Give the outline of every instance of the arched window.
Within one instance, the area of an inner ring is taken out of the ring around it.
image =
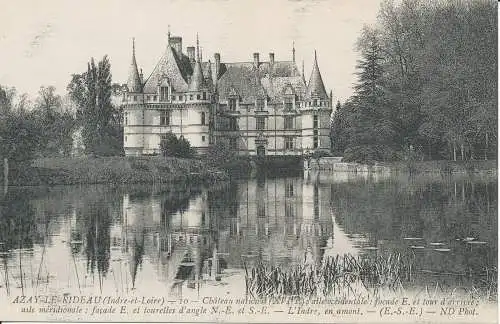
[[[201,125],[205,125],[206,123],[205,112],[201,112]]]

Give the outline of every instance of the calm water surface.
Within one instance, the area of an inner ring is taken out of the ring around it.
[[[0,300],[7,301],[9,295],[56,293],[103,295],[164,295],[190,297],[245,294],[245,266],[249,269],[258,263],[286,268],[298,264],[320,264],[325,257],[347,253],[367,258],[394,251],[410,254],[416,258],[419,275],[414,283],[415,287],[434,286],[455,288],[486,285],[481,275],[497,267],[497,182],[495,178],[416,178],[398,177],[380,178],[339,175],[308,174],[302,177],[289,177],[241,180],[220,187],[194,188],[180,185],[167,188],[144,186],[115,187],[111,186],[71,186],[48,188],[11,189],[0,204]]]

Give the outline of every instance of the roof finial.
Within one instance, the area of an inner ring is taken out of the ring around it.
[[[292,47],[292,57],[294,64],[295,62],[295,43],[293,40]]]
[[[135,37],[132,38],[133,44],[133,56],[135,56]]]
[[[317,65],[317,57],[316,48],[314,51],[314,60]]]
[[[167,33],[168,37],[168,43],[170,43],[171,32],[170,29],[170,24],[168,24],[168,35]]]
[[[302,60],[302,74],[303,78],[305,74],[304,64],[304,60]]]
[[[198,62],[200,59],[200,53],[199,44],[199,40],[198,31],[196,34],[196,44],[197,58]]]

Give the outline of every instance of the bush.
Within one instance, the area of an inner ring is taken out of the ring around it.
[[[164,157],[171,157],[190,158],[194,157],[196,153],[194,149],[191,146],[188,140],[181,135],[178,139],[174,134],[169,132],[161,142],[160,145],[160,149]]]
[[[236,158],[234,151],[230,149],[229,145],[227,143],[219,141],[209,147],[207,153],[206,158],[207,162],[211,165],[219,165],[232,164]]]

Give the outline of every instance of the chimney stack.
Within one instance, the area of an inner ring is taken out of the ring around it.
[[[195,48],[194,46],[191,46],[187,47],[187,55],[189,58],[190,62],[195,62]]]
[[[215,64],[215,77],[216,75],[214,82],[217,82],[219,76],[221,63],[220,54],[221,53],[216,53],[214,54]]]
[[[254,65],[257,69],[259,66],[259,52],[258,54],[257,52],[253,54],[254,64]]]
[[[177,55],[180,56],[182,55],[182,37],[170,37],[169,40],[170,45],[171,45],[176,52]]]
[[[271,66],[272,64],[273,66],[275,59],[274,53],[270,52],[272,53],[269,53],[269,59]]]

